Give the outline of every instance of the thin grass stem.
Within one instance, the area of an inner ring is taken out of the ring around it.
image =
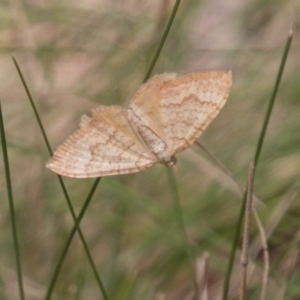
[[[205,152],[218,167],[219,169],[233,181],[239,190],[242,196],[244,195],[245,191],[244,187],[240,184],[234,176],[232,172],[213,154],[210,150],[201,143],[198,141],[196,141],[195,144]],[[253,193],[253,197],[255,201],[259,204],[263,204],[263,202],[254,194]]]
[[[143,82],[146,82],[150,77],[156,63],[161,52],[168,35],[176,15],[180,4],[181,0],[177,0],[174,5],[173,9],[167,24],[164,32],[161,39],[156,51],[153,57],[149,66],[146,74],[143,80]]]
[[[263,252],[263,258],[264,263],[263,272],[262,287],[261,291],[260,300],[264,300],[266,292],[266,288],[268,279],[269,267],[269,254],[268,249],[267,238],[266,233],[257,211],[256,207],[252,204],[252,210],[259,233],[261,243]],[[230,178],[231,178],[240,190],[242,194],[245,193],[245,190],[239,182],[235,179],[233,175],[221,161],[214,155],[202,144],[198,142],[195,143],[208,155],[225,174]],[[256,197],[254,193],[253,194],[253,198],[261,203],[263,202],[260,199]]]
[[[167,168],[168,178],[172,193],[172,197],[174,209],[176,220],[178,224],[178,228],[181,235],[183,244],[183,248],[187,257],[189,261],[189,265],[192,273],[195,295],[194,299],[198,299],[199,297],[199,290],[197,280],[197,276],[195,268],[195,264],[191,249],[189,242],[188,237],[186,230],[186,225],[184,219],[182,208],[181,208],[179,196],[178,189],[174,174],[172,169],[171,168]]]
[[[182,211],[180,204],[177,186],[173,173],[171,169],[167,168],[168,176],[170,185],[173,195],[173,203],[177,222],[178,222],[179,229],[182,234],[183,244],[185,251],[190,263],[190,267],[192,272],[194,286],[195,292],[195,299],[198,299],[199,292],[198,287],[196,273],[193,258],[189,244],[188,239],[187,233]],[[181,1],[177,0],[175,3],[171,14],[166,27],[159,44],[150,64],[147,72],[144,78],[143,82],[146,82],[150,77],[156,63],[161,52],[170,30],[178,10]]]
[[[259,158],[261,151],[266,132],[269,121],[274,104],[279,86],[282,76],[287,57],[289,52],[292,40],[293,34],[292,29],[289,33],[281,61],[274,87],[269,103],[264,120],[260,136],[258,142],[254,157],[254,168],[256,169],[258,164]],[[235,236],[232,247],[229,260],[226,274],[225,278],[223,291],[223,295],[222,300],[228,300],[228,295],[230,280],[234,262],[235,254],[237,249],[242,227],[243,214],[245,209],[247,194],[245,191],[244,195],[243,202],[241,207],[237,225],[236,228]],[[255,178],[255,171],[254,176]]]
[[[59,258],[53,274],[51,278],[50,284],[48,287],[47,294],[46,292],[45,300],[49,300],[53,291],[55,283],[57,279],[63,262],[65,258],[70,245],[77,229],[75,225],[74,225],[71,231],[61,254]],[[77,221],[79,225],[84,215],[89,204],[101,178],[97,178],[99,179],[96,179],[92,187],[78,216]]]
[[[20,299],[24,300],[25,298],[22,276],[22,270],[21,263],[19,246],[16,223],[15,214],[13,195],[11,179],[10,174],[9,160],[8,156],[4,125],[2,112],[1,101],[0,102],[0,123],[1,141],[3,154],[3,158],[5,171],[7,190],[10,210],[12,229],[13,240],[14,246],[16,263],[18,283],[19,291],[20,295]]]
[[[272,94],[270,99],[269,102],[266,114],[261,131],[256,149],[254,163],[255,169],[257,166],[260,155],[263,143],[267,129],[270,118],[273,108],[276,97],[280,83],[288,55],[293,37],[293,33],[292,29],[289,33],[288,37],[284,51],[279,69],[277,76]]]
[[[62,189],[63,193],[64,194],[75,225],[82,243],[89,262],[101,292],[105,300],[108,300],[108,297],[100,276],[99,276],[94,262],[91,255],[87,244],[81,230],[77,219],[71,202],[66,188],[63,181],[62,177],[58,174],[58,179]],[[13,56],[13,60],[26,92],[33,110],[44,139],[48,149],[50,155],[52,155],[52,150],[45,131],[34,102],[28,87],[18,64]],[[46,298],[49,299],[51,298]]]

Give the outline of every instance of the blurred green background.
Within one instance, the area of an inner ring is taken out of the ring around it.
[[[17,59],[34,99],[52,145],[54,148],[78,127],[80,116],[98,105],[126,104],[142,82],[175,2],[164,0],[146,1],[97,0],[74,1],[1,0],[0,8],[0,94],[7,138],[25,288],[27,299],[43,299],[62,248],[73,225],[73,221],[55,174],[45,168],[48,154],[23,86],[11,58],[12,54]],[[168,72],[184,73],[209,69],[233,70],[233,87],[226,106],[201,137],[200,141],[233,173],[236,179],[245,187],[248,164],[253,157],[268,101],[272,92],[287,36],[292,25],[294,30],[294,38],[268,130],[255,181],[255,194],[266,204],[258,206],[259,214],[269,236],[271,275],[266,299],[300,299],[299,248],[300,230],[300,200],[298,195],[300,154],[300,1],[265,0],[223,1],[219,0],[207,1],[186,0],[182,2],[153,74]],[[111,299],[151,299],[162,300],[191,299],[192,283],[174,213],[170,187],[165,166],[158,165],[141,173],[103,178],[83,219],[81,226],[100,275]],[[197,272],[201,275],[201,266],[207,262],[206,281],[210,299],[220,299],[221,292],[242,198],[234,182],[220,171],[201,149],[195,146],[178,155],[175,173],[190,243],[197,262]],[[53,299],[102,299],[79,239],[76,234],[56,284]],[[3,162],[1,158],[0,195],[0,299],[19,299],[16,278],[14,252]],[[250,232],[252,278],[249,285],[249,299],[258,299],[261,282],[262,255],[256,225],[252,221]],[[94,180],[64,179],[75,209],[79,213]],[[233,300],[238,294],[240,267],[238,253],[230,294]]]

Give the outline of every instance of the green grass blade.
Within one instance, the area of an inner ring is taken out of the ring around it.
[[[195,299],[198,299],[198,294],[199,294],[193,257],[190,246],[188,241],[188,237],[186,232],[186,228],[182,211],[179,199],[178,189],[173,172],[170,168],[167,168],[168,178],[172,193],[172,197],[176,219],[179,229],[180,233],[181,232],[184,250],[186,253],[192,273],[195,292]],[[144,78],[143,82],[145,82],[149,79],[160,54],[162,50],[164,44],[170,31],[172,25],[178,10],[181,1],[177,0],[173,8],[172,12],[168,21],[166,27],[159,44],[150,64],[147,72]]]
[[[52,294],[56,280],[57,280],[62,264],[65,258],[70,245],[77,229],[75,225],[74,225],[72,230],[71,231],[66,243],[64,247],[54,271],[54,273],[51,278],[50,284],[47,291],[46,295],[45,300],[49,300]],[[90,202],[95,191],[101,178],[98,178],[94,183],[90,192],[84,203],[83,207],[82,207],[77,219],[78,224],[80,223]]]
[[[105,300],[109,299],[108,298],[104,286],[100,277],[97,272],[96,267],[94,263],[88,247],[84,237],[81,230],[72,205],[70,199],[63,181],[62,177],[58,175],[59,182],[61,186],[63,193],[65,196],[66,200],[77,230],[85,251],[93,272],[102,294]],[[52,151],[42,123],[35,105],[28,87],[18,64],[13,56],[13,60],[26,92],[33,110],[38,122],[41,131],[49,152],[52,156]]]
[[[289,34],[285,48],[279,69],[274,87],[269,103],[264,121],[260,135],[255,153],[254,166],[256,169],[258,162],[262,147],[265,136],[273,107],[282,76],[284,69],[286,61],[290,48],[293,36],[292,30]]]
[[[195,299],[198,299],[199,295],[197,280],[194,265],[194,261],[190,246],[188,241],[188,237],[186,231],[186,226],[184,220],[183,214],[180,203],[177,185],[174,175],[173,171],[169,168],[167,168],[168,177],[170,186],[171,187],[173,204],[177,223],[182,236],[183,247],[189,261],[189,265],[192,273],[195,292]],[[156,51],[150,64],[147,72],[144,78],[143,82],[145,82],[149,79],[160,54],[162,50],[164,44],[170,31],[172,25],[178,10],[180,4],[180,0],[177,0],[173,8],[172,12],[168,21],[166,27],[159,44]]]
[[[12,229],[13,238],[15,253],[16,264],[17,270],[18,284],[20,296],[20,299],[24,300],[25,298],[23,285],[22,274],[21,262],[20,258],[19,247],[17,232],[15,214],[12,187],[10,175],[9,161],[8,157],[6,139],[2,112],[1,101],[0,103],[0,123],[1,141],[3,154],[3,158],[5,171],[7,190],[10,210]]]
[[[228,296],[230,281],[232,271],[234,262],[235,254],[239,243],[241,232],[244,214],[246,206],[246,198],[247,192],[245,192],[244,195],[242,204],[237,225],[234,239],[230,255],[227,269],[224,283],[223,294],[223,300],[227,300]]]
[[[149,79],[160,54],[164,44],[166,40],[172,25],[176,15],[181,1],[179,0],[177,0],[175,3],[171,14],[166,27],[159,44],[155,53],[150,64],[146,74],[144,78],[143,82],[145,82]]]
[[[289,34],[283,54],[277,76],[274,88],[271,96],[269,102],[262,128],[255,153],[254,166],[256,170],[263,143],[270,118],[271,114],[273,108],[277,93],[284,69],[284,68],[291,44],[293,35],[292,30]],[[244,214],[245,210],[246,202],[247,191],[245,191],[236,230],[235,236],[232,247],[229,260],[226,274],[224,283],[223,296],[222,300],[228,300],[228,295],[230,280],[234,262],[236,251],[239,243]]]
[[[25,88],[27,96],[28,96],[31,106],[34,112],[34,114],[36,118],[40,129],[44,139],[46,145],[49,153],[52,155],[52,150],[45,131],[37,110],[30,92],[22,73],[16,60],[13,56],[12,58],[14,63],[21,80],[24,88]]]
[[[173,171],[171,168],[167,168],[168,178],[172,193],[172,197],[174,209],[176,220],[178,224],[178,229],[181,235],[182,240],[183,244],[183,248],[189,261],[189,264],[193,278],[193,281],[195,293],[194,299],[198,299],[199,297],[199,292],[198,287],[195,267],[194,260],[191,249],[188,239],[188,236],[186,230],[186,224],[185,224],[183,212],[181,207],[180,202],[177,184],[175,178]]]

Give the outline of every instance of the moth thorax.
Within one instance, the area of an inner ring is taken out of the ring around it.
[[[133,124],[137,131],[140,136],[149,150],[158,158],[158,160],[164,163],[171,160],[171,155],[168,154],[168,147],[165,141],[163,141],[155,131],[138,116],[135,114],[130,110],[129,111],[129,116],[130,120]]]

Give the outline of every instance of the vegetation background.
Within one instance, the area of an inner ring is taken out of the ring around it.
[[[175,2],[168,0],[143,1],[99,0],[71,1],[1,0],[0,8],[0,94],[7,139],[26,299],[43,299],[64,244],[74,223],[55,174],[44,167],[49,156],[26,94],[11,57],[17,58],[35,102],[51,143],[55,147],[77,128],[80,116],[98,105],[126,104],[143,80]],[[270,253],[270,272],[267,299],[300,299],[299,243],[300,239],[300,200],[299,195],[300,133],[300,2],[275,0],[213,1],[186,0],[182,2],[153,74],[168,72],[184,73],[209,69],[232,69],[234,78],[232,90],[226,106],[201,137],[200,141],[231,171],[238,182],[245,186],[248,166],[253,157],[268,101],[270,97],[289,30],[293,26],[294,38],[268,130],[255,181],[255,194],[265,203],[257,208],[267,233]],[[170,185],[165,166],[158,165],[141,173],[103,178],[81,223],[81,227],[98,270],[110,299],[150,299],[163,300],[190,299],[192,287],[188,261],[185,255],[174,212]],[[202,275],[203,265],[208,269],[204,272],[210,299],[219,299],[238,218],[242,197],[234,182],[217,167],[197,146],[179,154],[175,174],[188,235],[197,265],[197,272]],[[75,235],[55,286],[53,299],[102,299],[79,237]],[[0,299],[19,299],[9,210],[3,164],[0,160]],[[249,286],[249,299],[257,299],[261,285],[262,246],[257,242],[258,230],[252,221],[250,231],[251,276]],[[64,178],[76,214],[80,211],[94,180],[77,180]],[[238,294],[240,268],[238,251],[230,292],[231,298],[235,299]]]

